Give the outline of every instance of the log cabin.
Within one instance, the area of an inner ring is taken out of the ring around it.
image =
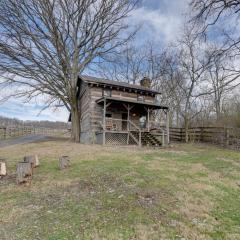
[[[161,93],[155,90],[150,89],[151,81],[146,77],[141,80],[139,85],[87,76],[79,76],[78,83],[78,94],[77,94],[80,117],[80,139],[81,143],[90,143],[106,145],[115,145],[162,146],[169,143],[169,126],[168,107],[162,106],[158,100],[158,97]],[[165,117],[165,125],[156,120],[156,113],[160,111],[163,112]],[[71,114],[69,119],[71,122]]]

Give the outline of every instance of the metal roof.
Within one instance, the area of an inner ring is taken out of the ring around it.
[[[142,91],[155,94],[161,94],[160,92],[155,90],[144,87],[140,85],[126,83],[126,82],[115,81],[102,78],[100,78],[84,75],[80,75],[79,78],[85,82],[91,83],[95,83],[108,85],[112,86],[128,88],[128,89],[132,89],[140,91]]]

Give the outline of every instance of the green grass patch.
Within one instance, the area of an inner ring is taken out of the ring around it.
[[[34,170],[34,177],[31,186],[17,186],[12,178],[0,180],[0,233],[1,239],[61,239],[182,239],[237,239],[240,234],[239,224],[240,220],[240,186],[240,168],[240,153],[208,146],[198,145],[179,145],[171,149],[161,149],[111,148],[95,146],[90,146],[60,142],[47,142],[35,144],[29,144],[0,149],[0,155],[6,157],[10,175],[14,173],[17,162],[26,154],[39,154],[41,166]],[[63,171],[59,171],[57,158],[62,155],[69,155],[71,159],[71,167]]]

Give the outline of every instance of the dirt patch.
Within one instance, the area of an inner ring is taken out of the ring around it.
[[[196,164],[191,164],[190,168],[188,168],[188,171],[192,174],[199,173],[208,172],[208,169],[205,167],[200,163],[194,163]]]
[[[215,187],[211,185],[201,182],[196,182],[198,183],[192,183],[188,184],[188,186],[191,190],[192,188],[192,191],[214,191],[215,189]]]
[[[168,239],[167,235],[164,228],[160,225],[162,224],[157,224],[148,226],[140,224],[135,227],[135,236],[130,240],[150,240],[148,239],[157,240],[164,240]]]
[[[180,232],[181,236],[178,238],[182,239],[186,239],[201,240],[208,240],[213,239],[209,237],[205,234],[202,234],[201,231],[200,231],[193,226],[188,224],[185,224],[181,222],[179,224],[178,231]],[[206,227],[206,231],[211,229],[207,229],[207,227]]]
[[[239,167],[240,167],[240,161],[233,160],[228,158],[217,158],[218,160],[232,163],[234,166]]]
[[[214,207],[214,203],[209,198],[208,200],[207,196],[198,198],[194,197],[186,191],[187,192],[179,192],[176,194],[178,199],[180,203],[180,206],[179,210],[183,216],[187,219],[192,222],[195,219],[210,220],[213,225],[215,225],[216,221],[210,217],[211,211]]]
[[[13,184],[11,183],[16,183],[16,174],[8,174],[8,175],[0,177],[0,187],[6,185]]]

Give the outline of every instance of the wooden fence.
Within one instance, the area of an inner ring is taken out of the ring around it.
[[[207,142],[222,145],[220,146],[231,147],[236,149],[240,149],[240,128],[234,128],[214,127],[193,127],[195,128],[190,128],[188,131],[188,138],[190,142]],[[180,141],[185,142],[186,138],[185,128],[170,128],[170,140],[173,141]]]
[[[1,127],[0,125],[0,140],[12,138],[29,135],[37,135],[56,136],[69,136],[69,131],[66,129],[61,129],[43,128],[24,127]]]

